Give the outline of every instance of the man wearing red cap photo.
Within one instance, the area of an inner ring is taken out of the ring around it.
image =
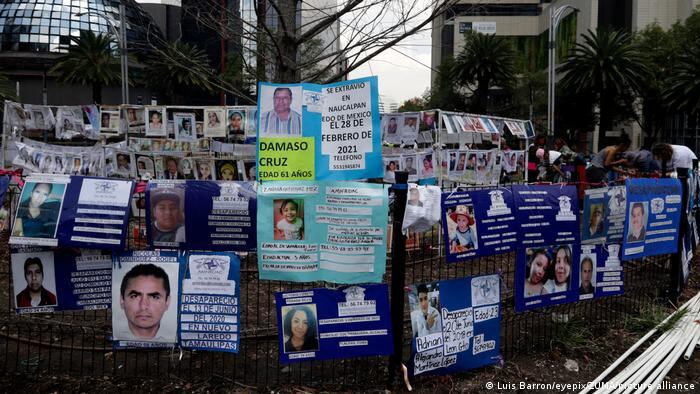
[[[155,246],[160,246],[164,243],[171,247],[170,243],[178,243],[185,242],[185,235],[184,216],[181,209],[181,199],[180,194],[174,189],[167,188],[151,190],[152,224],[152,238]]]
[[[454,212],[450,213],[450,217],[457,225],[456,231],[450,240],[450,253],[460,253],[472,249],[476,249],[477,244],[475,231],[471,227],[476,223],[473,217],[469,212],[466,205],[457,205]]]

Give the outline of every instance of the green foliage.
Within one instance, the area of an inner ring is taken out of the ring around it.
[[[664,99],[674,109],[695,113],[700,110],[700,46],[691,46],[689,50],[681,55],[676,64],[674,72],[668,79],[668,87],[664,93]]]
[[[427,100],[423,97],[414,97],[403,102],[399,108],[398,107],[398,112],[415,112],[424,110],[429,109]]]
[[[66,55],[59,58],[50,72],[60,74],[57,82],[69,84],[91,85],[93,89],[93,101],[101,104],[101,87],[116,84],[121,81],[121,69],[119,60],[113,50],[113,36],[101,34],[97,35],[91,31],[81,30],[80,37],[71,37],[71,44]]]
[[[593,352],[601,346],[595,335],[590,329],[590,325],[583,320],[578,318],[573,318],[567,322],[557,324],[552,336],[551,347],[555,348],[559,348],[564,351],[571,353]]]
[[[487,113],[488,89],[493,86],[507,87],[512,83],[515,73],[515,53],[508,39],[494,35],[486,35],[468,31],[465,37],[465,44],[462,50],[457,56],[452,73],[456,81],[466,88],[473,91],[471,110],[478,113]]]
[[[238,97],[241,102],[255,102],[252,98],[252,88],[255,83],[254,77],[247,73],[243,66],[243,61],[241,55],[237,54],[229,54],[225,60],[225,67],[224,72],[221,76],[223,87]]]
[[[448,111],[462,111],[466,110],[465,101],[465,97],[459,92],[455,83],[452,77],[452,73],[455,62],[453,57],[446,57],[437,68],[437,74],[428,98],[427,99],[427,108],[437,108]]]
[[[148,87],[162,92],[174,102],[178,103],[186,92],[190,89],[213,92],[214,88],[210,82],[211,72],[207,55],[204,50],[199,49],[196,45],[176,41],[167,43],[163,48],[155,50],[148,60],[144,73],[145,82]]]
[[[649,303],[644,305],[640,310],[637,316],[626,316],[623,323],[624,329],[630,332],[641,333],[645,333],[656,327],[660,323],[668,316],[668,311],[657,304],[653,303]]]

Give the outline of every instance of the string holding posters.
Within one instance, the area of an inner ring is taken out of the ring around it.
[[[680,216],[684,209],[681,202],[682,190],[680,180],[671,178],[650,179],[634,178],[626,181],[627,202],[627,219],[625,223],[623,246],[623,260],[627,260],[662,254],[676,253],[678,245],[678,235],[680,223]]]
[[[414,375],[425,374],[448,374],[497,363],[500,359],[500,278],[495,274],[421,284],[411,286],[408,295],[413,336],[411,358],[407,365],[410,373]]]
[[[133,188],[133,181],[81,177],[73,176],[68,186],[64,199],[64,206],[60,218],[57,237],[59,245],[66,247],[88,248],[124,249],[125,245],[131,197]]]
[[[388,204],[388,189],[385,185],[350,182],[279,182],[262,184],[258,189],[257,234],[258,265],[261,279],[306,282],[323,280],[335,283],[354,283],[381,282],[385,271]]]
[[[509,252],[515,249],[518,241],[515,218],[515,207],[513,197],[513,193],[510,189],[501,188],[493,189],[442,193],[442,212],[443,234],[445,245],[449,245],[446,251],[446,262],[456,262],[477,257]]]
[[[377,77],[370,77],[326,85],[306,84],[283,85],[264,83],[259,84],[257,149],[258,147],[258,180],[350,180],[368,178],[379,178],[383,177]]]
[[[248,182],[206,181],[187,181],[185,186],[185,211],[187,215],[185,222],[187,245],[188,249],[240,251],[253,251],[256,247],[256,228],[255,224],[257,204],[256,193],[253,183]]]
[[[214,351],[221,351],[237,353],[239,349],[240,339],[240,260],[235,253],[194,252],[186,255],[186,269],[182,286],[180,313],[180,345],[185,348]]]
[[[551,245],[563,243],[579,243],[580,239],[578,194],[575,186],[545,185],[512,185],[517,213],[516,217],[518,225],[518,239],[524,247]]]
[[[621,249],[619,244],[608,244],[604,245],[582,245],[581,249],[579,269],[580,271],[578,292],[580,300],[590,299],[621,294],[624,292],[623,279],[623,267],[620,260],[619,253]]]
[[[113,343],[115,348],[128,347],[171,347],[178,343],[178,319],[180,286],[182,275],[180,260],[177,251],[137,251],[121,253],[114,256],[112,278],[112,315]]]
[[[393,353],[393,343],[388,293],[388,287],[385,283],[373,285],[351,286],[339,289],[314,289],[302,291],[276,293],[277,316],[279,336],[280,363],[286,363],[380,355],[389,355]]]
[[[525,248],[519,248],[516,255],[515,290],[515,308],[517,312],[559,304],[577,301],[579,297],[578,287],[579,279],[579,256],[581,249],[579,244],[566,243]]]
[[[58,242],[56,235],[65,195],[70,180],[70,176],[60,175],[36,174],[28,176],[21,192],[9,243],[19,245],[57,246]]]

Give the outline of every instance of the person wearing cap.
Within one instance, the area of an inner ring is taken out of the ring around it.
[[[475,225],[475,220],[469,213],[465,205],[457,205],[455,212],[450,213],[450,218],[457,223],[457,228],[454,236],[450,240],[450,253],[458,253],[476,248],[476,238],[471,226]]]
[[[154,244],[163,243],[176,243],[185,242],[185,227],[183,224],[183,217],[180,206],[180,196],[172,189],[153,190],[153,197],[151,198],[152,214],[153,218],[152,223],[152,238]]]

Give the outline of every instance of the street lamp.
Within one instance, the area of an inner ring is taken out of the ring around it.
[[[556,55],[555,51],[556,47],[556,30],[563,16],[564,12],[568,9],[577,12],[580,10],[570,5],[563,5],[563,6],[556,8],[552,6],[550,9],[550,16],[548,50],[548,111],[547,115],[548,125],[548,133],[551,137],[554,133],[554,127],[555,123],[554,119],[555,105],[555,76],[556,72],[555,68],[556,62]]]
[[[128,71],[127,42],[126,33],[125,10],[124,5],[120,3],[119,7],[120,29],[117,30],[116,25],[116,21],[110,16],[100,11],[96,11],[92,10],[75,14],[78,17],[85,15],[94,14],[99,16],[105,19],[117,41],[120,51],[121,73],[121,78],[122,104],[129,104],[129,92]]]

